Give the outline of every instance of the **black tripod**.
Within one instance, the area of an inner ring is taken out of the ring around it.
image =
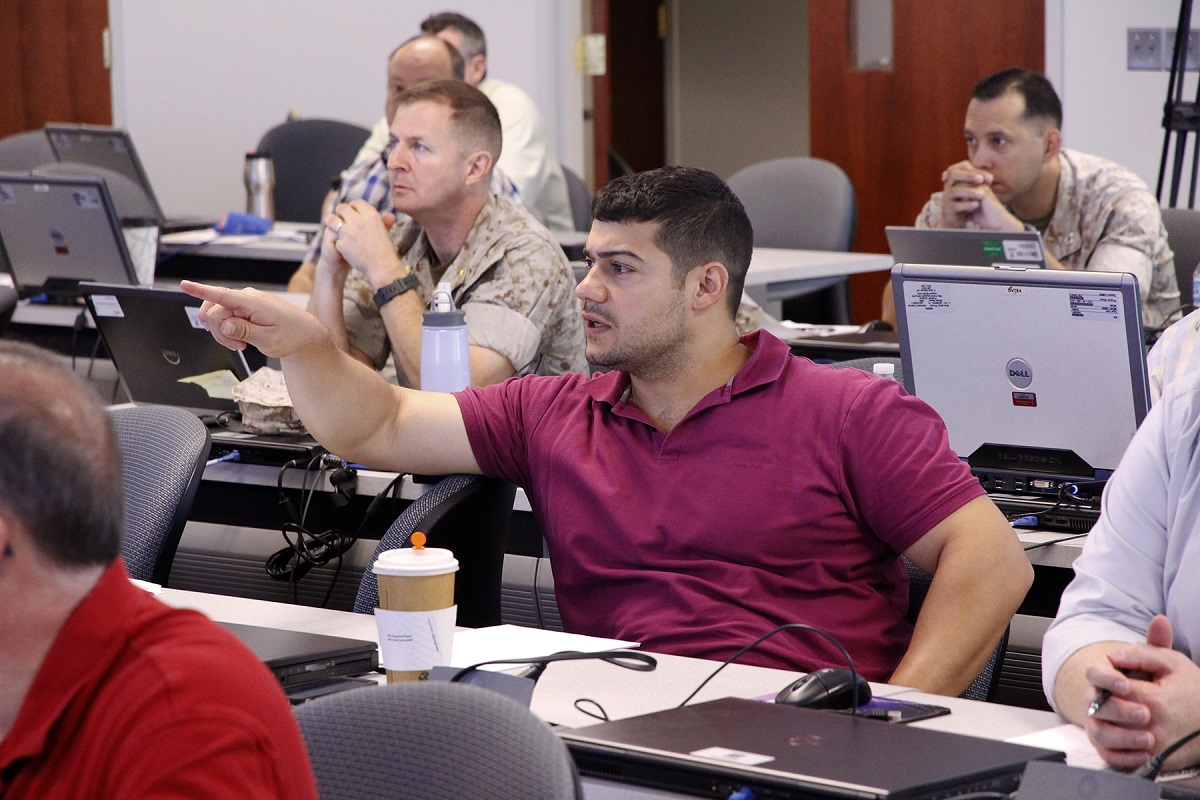
[[[1170,190],[1169,207],[1176,207],[1184,165],[1189,132],[1197,134],[1193,147],[1188,202],[1188,208],[1195,206],[1197,183],[1197,169],[1200,164],[1200,83],[1194,102],[1185,102],[1182,98],[1192,6],[1192,0],[1181,0],[1179,21],[1177,26],[1166,101],[1164,105],[1163,126],[1165,130],[1164,142],[1156,193],[1161,204],[1168,158],[1173,133],[1175,139]]]

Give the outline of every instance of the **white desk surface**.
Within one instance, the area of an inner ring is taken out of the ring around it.
[[[575,727],[597,723],[574,708],[574,701],[585,696],[601,705],[612,720],[675,707],[718,666],[716,662],[654,653],[658,663],[655,672],[631,672],[601,661],[581,661],[550,664],[538,683],[530,706],[536,715],[552,724]],[[378,641],[373,617],[369,615],[169,589],[164,589],[160,599],[173,606],[199,610],[215,620],[250,624]],[[1060,717],[1054,713],[924,694],[904,687],[872,684],[876,694],[950,706],[952,714],[912,724],[936,730],[999,739],[1032,733],[1063,724]],[[703,689],[692,702],[700,702],[727,696],[752,697],[773,694],[796,678],[796,673],[735,664],[726,668]],[[583,785],[588,800],[616,800],[620,798],[670,798],[673,794],[586,778]]]
[[[894,259],[889,255],[755,247],[746,278],[746,286],[759,286],[804,280],[810,280],[891,269]]]

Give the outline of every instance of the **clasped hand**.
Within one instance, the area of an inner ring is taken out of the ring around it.
[[[340,203],[325,220],[323,235],[324,243],[318,268],[343,273],[352,268],[361,272],[377,288],[391,282],[403,268],[391,240],[389,232],[396,218],[394,213],[380,215],[376,208],[362,200],[355,200],[350,203]]]
[[[992,190],[993,175],[975,167],[968,161],[962,161],[947,168],[942,175],[944,185],[942,197],[942,228],[963,228],[969,221],[986,230],[1022,230],[1024,226],[1004,205]]]
[[[1106,690],[1112,694],[1094,716],[1085,721],[1084,726],[1090,740],[1107,763],[1122,769],[1136,768],[1183,736],[1200,727],[1200,668],[1183,653],[1174,650],[1170,623],[1165,616],[1158,615],[1150,623],[1145,644],[1133,644],[1108,652],[1108,663],[1093,664],[1085,671],[1086,678],[1097,691]],[[1200,762],[1200,742],[1194,742],[1179,751],[1166,762],[1166,769],[1178,769]]]

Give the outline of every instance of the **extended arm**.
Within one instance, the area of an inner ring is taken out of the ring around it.
[[[1033,571],[1011,527],[989,498],[979,497],[968,502],[928,532],[903,554],[934,577],[917,621],[910,647],[889,682],[912,686],[928,692],[950,695],[960,694],[980,672],[1032,583]]]
[[[184,281],[181,287],[188,293],[206,301],[200,318],[218,341],[234,350],[252,343],[266,355],[280,358],[290,395],[300,417],[316,439],[337,455],[377,468],[428,473],[479,472],[456,400],[450,395],[409,390],[389,385],[379,374],[338,348],[327,328],[317,318],[279,298],[251,289],[238,291]]]

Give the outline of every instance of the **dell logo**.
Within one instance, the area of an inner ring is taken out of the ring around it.
[[[1033,376],[1031,367],[1025,360],[1018,358],[1012,358],[1006,366],[1007,379],[1014,388],[1021,389],[1025,389],[1031,385]]]
[[[165,361],[173,366],[178,366],[181,361],[181,357],[178,352],[170,349],[163,349],[161,353]]]

